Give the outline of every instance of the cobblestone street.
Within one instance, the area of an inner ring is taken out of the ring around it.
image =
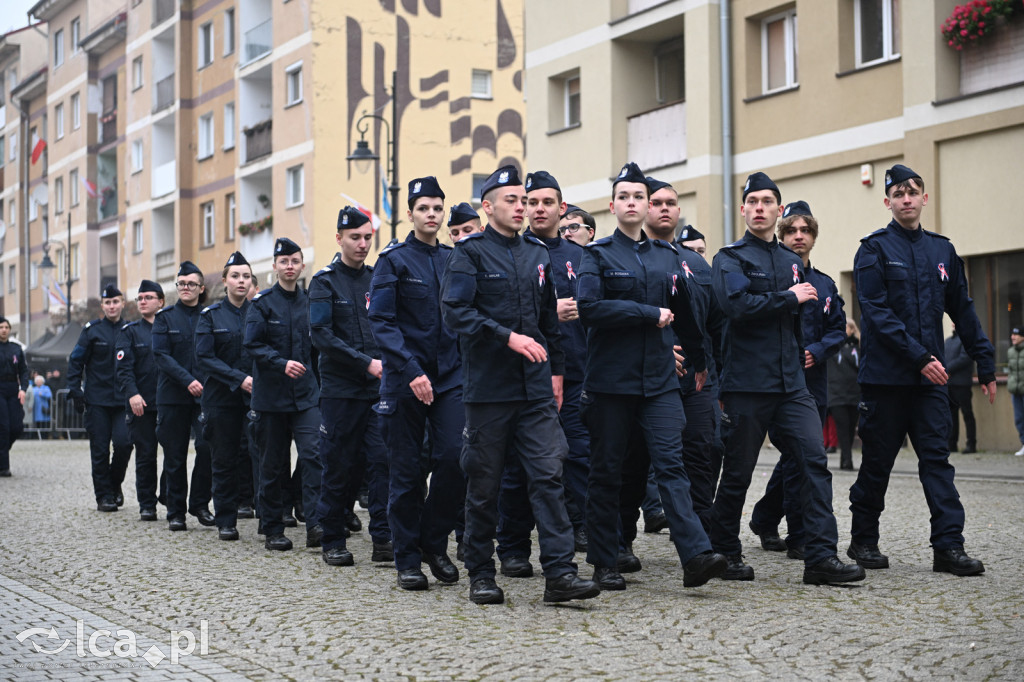
[[[465,573],[457,586],[443,586],[432,579],[429,592],[409,593],[397,589],[393,565],[370,563],[370,539],[364,530],[349,541],[357,566],[335,569],[322,563],[319,550],[304,549],[304,527],[287,531],[298,549],[278,554],[265,551],[254,520],[240,520],[241,541],[228,543],[190,517],[188,532],[170,533],[165,522],[140,523],[130,469],[124,509],[108,515],[94,509],[86,441],[23,442],[12,449],[12,478],[0,480],[0,679],[31,680],[60,679],[410,679],[421,680],[770,678],[801,679],[1023,679],[1024,564],[1017,553],[1024,545],[1024,459],[1002,454],[954,455],[960,493],[967,509],[967,551],[986,563],[985,576],[967,579],[932,572],[926,507],[911,452],[898,459],[882,521],[882,551],[890,556],[891,569],[869,572],[865,582],[841,588],[803,586],[802,564],[762,550],[744,524],[745,556],[757,573],[754,583],[713,582],[699,589],[683,589],[682,571],[667,534],[641,534],[634,548],[645,568],[627,576],[628,590],[565,606],[544,605],[542,578],[497,580],[507,593],[504,606],[471,605]],[[836,471],[833,480],[842,554],[847,546],[850,518],[846,496],[854,474]],[[747,501],[747,512],[764,488],[776,452],[765,450]]]

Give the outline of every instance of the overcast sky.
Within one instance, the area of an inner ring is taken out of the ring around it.
[[[39,1],[37,0],[0,0],[0,33],[5,33],[11,30],[23,27],[27,25],[27,11]]]

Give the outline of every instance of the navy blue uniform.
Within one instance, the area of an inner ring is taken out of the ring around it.
[[[206,422],[205,433],[211,449],[212,489],[216,524],[220,528],[230,528],[236,526],[242,479],[251,477],[250,469],[243,464],[249,460],[249,453],[243,449],[242,435],[249,406],[249,394],[241,385],[252,373],[253,358],[242,345],[245,318],[250,304],[246,299],[238,308],[226,298],[201,310],[195,333],[195,351],[198,370],[204,387],[201,403]]]
[[[832,491],[817,405],[806,387],[800,308],[796,294],[787,289],[805,280],[801,258],[776,240],[764,241],[748,231],[740,241],[722,248],[713,260],[711,286],[726,316],[722,347],[721,398],[723,403],[722,434],[726,449],[721,480],[710,515],[711,541],[718,553],[735,556],[742,554],[739,532],[741,514],[761,445],[771,424],[780,442],[784,444],[783,461],[793,459],[801,478],[799,504],[805,527],[805,564],[810,567],[836,554],[837,530],[831,503]]]
[[[135,446],[136,468],[136,492],[140,510],[155,512],[157,501],[157,453],[158,443],[156,434],[157,414],[157,389],[158,371],[152,351],[152,323],[141,319],[124,324],[115,337],[115,366],[117,383],[125,398],[125,412],[130,439]],[[146,403],[142,416],[135,415],[128,401],[138,394]]]
[[[210,450],[203,433],[199,400],[188,391],[188,386],[194,381],[198,380],[194,349],[194,333],[200,310],[199,305],[189,306],[180,301],[157,312],[152,328],[152,348],[159,372],[157,388],[157,436],[164,453],[163,476],[168,520],[185,519],[186,505],[189,513],[207,510],[211,497],[211,471]],[[190,485],[187,474],[187,457],[190,433],[194,438],[196,454]]]
[[[406,240],[381,252],[372,279],[368,316],[376,342],[382,352],[383,370],[380,407],[389,455],[389,476],[388,521],[393,537],[396,568],[401,571],[420,568],[421,548],[429,554],[446,554],[448,537],[464,504],[465,481],[458,463],[465,417],[461,388],[461,370],[456,335],[442,323],[439,284],[452,249],[444,244],[428,245],[410,233]],[[435,397],[429,406],[415,397],[408,383],[423,375],[429,380]],[[421,453],[428,425],[431,450],[429,458],[430,486],[425,500],[422,496],[423,470]]]
[[[369,265],[354,269],[342,263],[339,253],[331,262],[312,277],[309,293],[309,324],[313,343],[319,352],[321,386],[320,408],[323,420],[320,432],[320,449],[323,472],[319,517],[324,529],[323,546],[325,550],[345,547],[345,522],[352,509],[360,484],[365,474],[368,486],[369,534],[377,544],[391,542],[391,535],[387,521],[388,479],[387,454],[381,432],[379,415],[372,410],[379,400],[380,380],[367,372],[372,360],[381,358],[381,353],[373,336],[367,314],[373,270]]]
[[[954,332],[945,342],[944,350],[948,380],[947,386],[949,397],[951,424],[948,441],[950,452],[956,452],[958,446],[960,413],[962,409],[966,436],[964,454],[976,451],[977,427],[972,404],[972,387],[974,382],[975,364],[966,352],[958,335]]]
[[[565,357],[565,371],[563,387],[563,403],[558,415],[568,444],[568,454],[563,464],[563,479],[567,510],[574,529],[585,528],[586,491],[589,472],[589,434],[580,417],[580,398],[582,394],[586,348],[586,331],[579,319],[560,322],[561,344]],[[525,470],[515,461],[508,461],[503,475],[499,503],[499,523],[497,531],[497,554],[502,561],[512,557],[527,558],[531,555],[531,537],[534,521],[530,507]],[[524,234],[540,240],[548,247],[557,298],[577,298],[578,274],[584,247],[560,237],[543,238],[528,230]]]
[[[18,396],[19,391],[27,390],[29,383],[29,374],[22,347],[18,343],[7,341],[0,344],[0,471],[10,471],[9,452],[11,447],[24,430],[24,414],[22,404]]]
[[[939,550],[962,546],[965,513],[954,483],[954,468],[949,462],[948,438],[950,419],[946,386],[935,386],[920,373],[933,357],[944,363],[943,314],[949,314],[968,354],[977,362],[980,384],[987,384],[995,379],[994,350],[981,327],[969,294],[962,261],[947,238],[921,229],[906,230],[893,220],[888,226],[863,238],[855,259],[855,281],[862,314],[861,359],[858,376],[862,391],[860,432],[863,443],[862,466],[850,491],[853,542],[864,545],[878,545],[879,523],[891,469],[904,439],[908,434],[919,459],[919,473],[930,512],[932,548]]]
[[[298,453],[302,483],[302,497],[308,529],[317,524],[316,511],[319,503],[322,469],[318,446],[321,418],[318,406],[320,394],[313,368],[307,293],[299,287],[290,292],[276,284],[254,297],[246,315],[243,345],[254,359],[252,409],[255,413],[257,439],[261,446],[259,490],[261,524],[267,536],[283,534],[284,489],[291,463],[290,446],[293,437]],[[284,373],[289,359],[305,365],[305,373],[294,379]]]
[[[811,266],[804,270],[806,281],[814,286],[818,295],[818,301],[810,301],[801,306],[801,327],[805,349],[814,357],[814,365],[804,370],[807,387],[818,407],[819,419],[823,424],[827,414],[828,398],[827,362],[836,354],[846,337],[846,318],[843,309],[843,302],[832,278]],[[781,460],[774,469],[763,496],[754,506],[751,517],[751,524],[761,534],[774,534],[783,516],[786,515],[788,528],[787,547],[799,547],[803,545],[803,523],[799,513],[799,494],[800,474],[792,459],[788,459],[785,466]],[[787,445],[782,437],[776,438],[775,428],[769,428],[769,437],[781,452]]]
[[[582,403],[583,417],[591,435],[591,464],[587,502],[589,544],[587,560],[596,566],[614,569],[617,560],[620,488],[624,484],[641,491],[651,463],[654,467],[673,540],[682,563],[712,548],[691,503],[689,481],[682,459],[682,433],[685,424],[672,349],[677,337],[697,373],[707,369],[702,335],[694,316],[680,255],[670,243],[641,236],[636,242],[617,228],[612,236],[587,244],[580,269],[579,309],[582,322],[587,328],[587,358]],[[631,431],[635,424],[643,434],[649,460],[625,466]],[[658,327],[662,307],[674,313],[672,325]],[[639,486],[623,482],[623,478],[641,482]]]
[[[84,400],[86,405],[85,426],[89,437],[94,491],[97,502],[111,501],[119,494],[133,449],[124,415],[125,397],[117,385],[115,374],[115,339],[117,331],[124,323],[121,319],[113,322],[105,318],[90,321],[82,331],[78,341],[69,358],[67,377],[69,396],[76,400]],[[113,457],[109,449],[113,442]]]
[[[518,458],[528,477],[531,507],[538,527],[541,561],[545,577],[553,579],[576,571],[572,527],[566,513],[561,480],[562,461],[568,448],[560,425],[552,388],[552,375],[564,376],[565,362],[561,347],[551,263],[546,245],[534,237],[516,235],[507,238],[488,225],[483,232],[465,237],[456,244],[442,281],[442,312],[445,325],[459,335],[463,366],[463,389],[466,418],[461,464],[467,478],[465,547],[465,564],[471,580],[495,576],[493,559],[499,489],[506,455]],[[512,332],[527,335],[546,348],[549,360],[535,363],[507,347]]]

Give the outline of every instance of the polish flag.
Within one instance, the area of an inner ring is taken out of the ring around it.
[[[33,138],[33,148],[31,156],[31,162],[33,165],[37,163],[47,145],[45,140],[35,135]]]
[[[91,198],[97,198],[99,195],[96,184],[89,181],[84,176],[80,176],[81,181],[85,188],[87,195]]]
[[[344,193],[339,193],[339,195],[346,199],[353,206],[369,218],[374,232],[378,231],[381,225],[381,221],[379,217],[368,208],[352,197]]]

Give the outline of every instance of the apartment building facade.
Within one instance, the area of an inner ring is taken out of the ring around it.
[[[235,249],[247,255],[263,287],[272,283],[271,254],[276,237],[288,237],[303,246],[308,276],[334,256],[337,211],[355,202],[382,221],[376,248],[383,248],[392,237],[389,206],[399,222],[395,236],[402,240],[410,228],[403,199],[410,177],[436,174],[451,203],[470,200],[484,178],[503,162],[521,164],[525,154],[525,106],[522,93],[523,15],[520,0],[497,0],[454,9],[435,0],[355,4],[320,0],[41,0],[28,12],[35,26],[0,37],[0,68],[14,68],[21,78],[12,86],[5,75],[6,121],[0,128],[21,162],[44,140],[37,162],[7,167],[0,198],[10,231],[3,246],[4,309],[21,341],[30,343],[55,326],[72,280],[70,303],[77,310],[113,281],[130,297],[141,278],[157,279],[174,301],[173,281],[179,262],[192,259],[206,274],[208,285],[217,296],[222,265]],[[361,139],[378,158],[365,173],[346,159]],[[39,266],[46,255],[55,264],[46,287]],[[401,189],[396,203],[387,188],[394,183]]]
[[[1024,10],[998,23],[995,30],[961,51],[950,48],[939,29],[958,1],[912,2],[905,0],[616,0],[551,3],[527,0],[525,61],[530,164],[557,174],[567,200],[595,212],[604,235],[614,227],[608,208],[612,176],[629,159],[679,190],[683,218],[708,236],[710,254],[744,232],[738,209],[743,181],[750,172],[765,171],[779,183],[784,201],[807,200],[823,227],[813,257],[814,265],[837,278],[850,315],[859,316],[851,275],[853,257],[861,237],[885,225],[891,219],[882,202],[885,169],[904,162],[925,177],[930,200],[923,217],[924,227],[951,237],[967,264],[971,287],[982,321],[996,346],[998,362],[1005,362],[1010,327],[1024,323],[1024,232],[1013,220],[1012,200],[1024,137]],[[1015,438],[1005,394],[993,410],[979,410],[979,428],[1007,447]]]

